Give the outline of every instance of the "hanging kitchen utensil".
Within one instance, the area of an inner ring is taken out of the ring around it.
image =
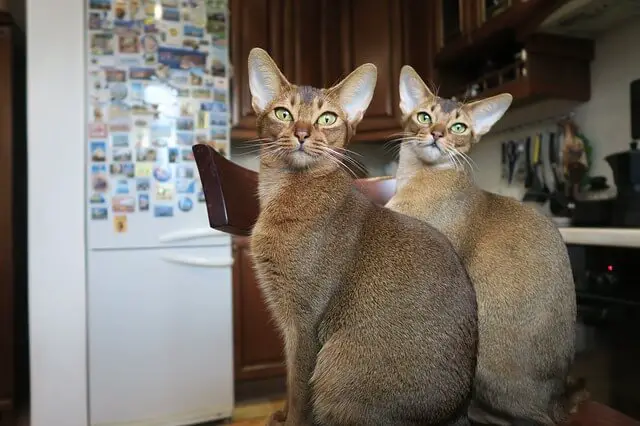
[[[502,142],[501,145],[501,180],[503,181],[507,179],[508,175],[508,170],[507,149],[507,142]]]
[[[543,135],[538,133],[537,137],[538,143],[538,148],[537,159],[535,167],[536,172],[542,184],[542,192],[546,195],[547,200],[549,195],[550,190],[547,184],[546,174],[545,170],[545,166],[543,160],[542,152],[543,142]]]
[[[517,145],[515,141],[511,140],[507,142],[506,150],[506,154],[508,166],[508,183],[510,184],[512,183],[515,170],[519,154]]]
[[[533,182],[533,166],[531,158],[531,138],[527,136],[525,143],[524,151],[525,153],[525,161],[526,173],[525,177],[524,186],[527,190],[530,188]]]
[[[565,186],[560,164],[558,143],[556,141],[556,134],[552,132],[549,135],[548,145],[549,155],[549,161],[553,179],[553,190],[549,197],[551,213],[555,216],[570,217],[571,213],[569,207],[569,201],[565,194]]]
[[[548,192],[544,193],[544,185],[541,179],[541,171],[540,173],[541,165],[540,157],[541,145],[541,139],[539,135],[535,135],[533,142],[533,150],[531,172],[532,175],[531,180],[531,185],[523,197],[523,202],[529,202],[544,203],[548,198]]]

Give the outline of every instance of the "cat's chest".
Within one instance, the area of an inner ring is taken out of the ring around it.
[[[326,258],[320,254],[321,250],[318,238],[314,235],[303,231],[297,232],[286,231],[271,225],[268,230],[263,230],[261,226],[257,224],[251,239],[251,251],[259,283],[267,300],[272,305],[284,303],[299,305],[304,305],[309,300],[315,297],[315,286],[305,285],[314,277],[321,279],[318,271],[322,269]]]

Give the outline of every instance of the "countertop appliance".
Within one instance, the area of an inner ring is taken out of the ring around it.
[[[225,2],[164,0],[160,1],[87,0],[88,65],[87,188],[89,405],[90,425],[186,425],[230,417],[233,405],[231,237],[209,228],[206,207],[191,147],[195,142],[208,142],[228,154],[228,80],[224,74],[228,56],[225,10],[211,10],[212,3],[226,7]]]
[[[578,305],[578,320],[576,338],[576,359],[574,375],[578,377],[584,377],[593,399],[603,403],[640,421],[640,313],[640,264],[637,260],[640,256],[640,248],[629,248],[577,245],[568,245],[575,283]]]

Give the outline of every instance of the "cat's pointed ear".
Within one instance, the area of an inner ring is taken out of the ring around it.
[[[404,65],[401,70],[399,83],[400,103],[400,108],[404,116],[411,113],[427,98],[433,98],[435,96],[415,70],[414,68],[408,65]]]
[[[338,84],[327,91],[337,94],[338,101],[347,118],[347,121],[353,126],[357,125],[364,115],[372,99],[377,81],[377,69],[375,65],[368,63],[360,66]]]
[[[477,136],[481,136],[489,132],[493,125],[505,114],[512,102],[512,94],[504,93],[495,96],[470,103],[465,106],[473,122],[473,128],[474,132]]]
[[[248,58],[249,85],[252,98],[252,106],[255,112],[259,114],[264,111],[269,104],[275,100],[275,99],[289,83],[279,69],[267,52],[259,48],[253,48],[250,52]]]

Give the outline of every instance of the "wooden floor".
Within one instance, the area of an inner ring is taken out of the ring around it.
[[[284,401],[280,399],[271,400],[269,399],[263,399],[265,400],[254,401],[243,403],[239,403],[234,410],[232,426],[263,426],[270,415],[276,411],[283,408]]]

